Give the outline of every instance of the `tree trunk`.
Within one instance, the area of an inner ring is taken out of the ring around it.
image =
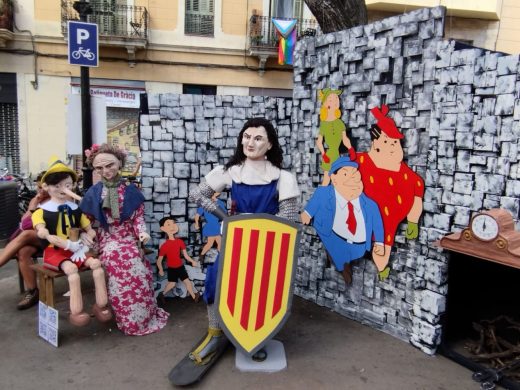
[[[348,29],[360,25],[367,24],[367,8],[364,0],[304,0],[306,4],[313,14],[317,21],[323,33],[328,33]]]

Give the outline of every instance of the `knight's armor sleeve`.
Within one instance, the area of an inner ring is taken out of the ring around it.
[[[298,220],[298,216],[299,214],[297,198],[295,197],[286,199],[279,201],[279,211],[276,215],[282,218],[289,219],[287,220],[294,221]]]
[[[222,220],[226,217],[226,213],[219,207],[217,203],[212,201],[211,199],[215,191],[208,185],[206,181],[202,181],[194,190],[190,192],[189,199],[191,201],[202,207],[207,211],[212,213]]]

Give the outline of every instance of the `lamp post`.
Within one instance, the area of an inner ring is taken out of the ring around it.
[[[82,152],[92,145],[92,134],[91,111],[90,88],[89,67],[85,66],[80,66],[80,73],[81,104],[82,132]],[[85,22],[87,21],[87,15],[92,14],[92,8],[89,2],[84,0],[74,2],[73,7],[78,13],[80,17],[80,21]],[[92,186],[92,169],[86,165],[86,158],[83,153],[83,189],[86,190]]]

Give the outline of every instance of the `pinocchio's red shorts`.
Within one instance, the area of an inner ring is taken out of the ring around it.
[[[66,260],[70,260],[74,252],[60,248],[56,248],[52,246],[48,246],[44,251],[43,258],[44,262],[43,265],[44,267],[58,272],[62,271],[60,267],[61,263]],[[84,261],[74,262],[79,269],[83,265]]]

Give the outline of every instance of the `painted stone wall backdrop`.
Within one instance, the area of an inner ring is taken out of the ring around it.
[[[418,240],[406,241],[404,233],[405,223],[398,230],[390,261],[391,271],[388,279],[379,282],[375,266],[369,257],[354,265],[353,285],[346,286],[340,274],[327,262],[324,249],[312,227],[304,227],[296,276],[295,294],[411,343],[427,353],[433,354],[441,340],[442,316],[446,309],[448,253],[435,247],[433,242],[449,232],[459,230],[468,224],[472,213],[484,208],[504,207],[518,220],[520,190],[518,152],[520,129],[520,91],[519,58],[473,48],[464,48],[454,41],[443,40],[445,8],[437,8],[419,10],[341,32],[305,38],[298,43],[295,54],[293,99],[233,96],[149,95],[150,114],[141,116],[141,145],[143,160],[143,189],[146,199],[146,218],[156,247],[159,243],[158,219],[169,213],[176,217],[191,254],[198,255],[201,246],[199,233],[194,232],[192,224],[196,208],[187,201],[189,190],[217,164],[225,163],[234,150],[238,133],[247,117],[264,116],[272,121],[278,129],[285,155],[284,166],[297,174],[304,206],[321,181],[318,152],[315,145],[319,124],[318,90],[325,88],[341,89],[342,118],[358,151],[367,151],[370,144],[369,128],[374,121],[369,109],[384,103],[390,106],[390,114],[404,133],[403,146],[407,163],[424,178],[426,190]],[[201,289],[203,276],[196,283]]]
[[[291,143],[297,145],[298,154],[294,160],[305,203],[319,183],[318,156],[314,143],[319,123],[318,90],[328,87],[343,90],[341,97],[342,118],[358,151],[368,151],[370,140],[368,129],[374,121],[369,109],[384,103],[390,106],[390,113],[405,135],[403,146],[407,163],[425,179],[426,190],[418,240],[408,242],[404,236],[405,223],[401,225],[390,260],[391,272],[387,280],[378,282],[374,263],[368,258],[354,266],[354,283],[346,287],[341,276],[327,262],[323,247],[313,228],[306,226],[297,276],[296,294],[347,316],[410,342],[428,353],[434,353],[440,341],[442,328],[441,319],[446,304],[448,253],[435,248],[432,243],[450,231],[455,231],[467,225],[473,212],[485,208],[502,207],[508,209],[517,221],[519,210],[518,196],[520,192],[517,157],[520,113],[518,63],[518,56],[506,56],[473,48],[461,50],[455,41],[442,40],[445,8],[423,9],[345,31],[304,39],[297,47],[294,71],[293,128]]]
[[[153,240],[153,248],[157,250],[162,240],[158,222],[164,215],[174,215],[180,229],[178,236],[184,239],[190,256],[198,256],[201,246],[201,234],[195,231],[193,224],[196,205],[188,201],[189,191],[216,165],[226,163],[235,150],[237,137],[247,118],[256,117],[264,117],[272,121],[278,131],[280,143],[284,151],[284,166],[289,168],[292,164],[289,141],[292,107],[292,99],[255,96],[215,96],[163,94],[148,96],[149,115],[141,115],[141,128],[140,143],[142,154],[142,183],[145,200],[145,212],[147,224]],[[195,272],[189,276],[195,278],[195,284],[199,290],[203,289],[204,274]],[[206,260],[211,260],[212,256],[207,254]],[[222,194],[221,198],[226,199],[228,194]],[[189,272],[198,270],[187,267]],[[156,260],[156,254],[148,256]]]

